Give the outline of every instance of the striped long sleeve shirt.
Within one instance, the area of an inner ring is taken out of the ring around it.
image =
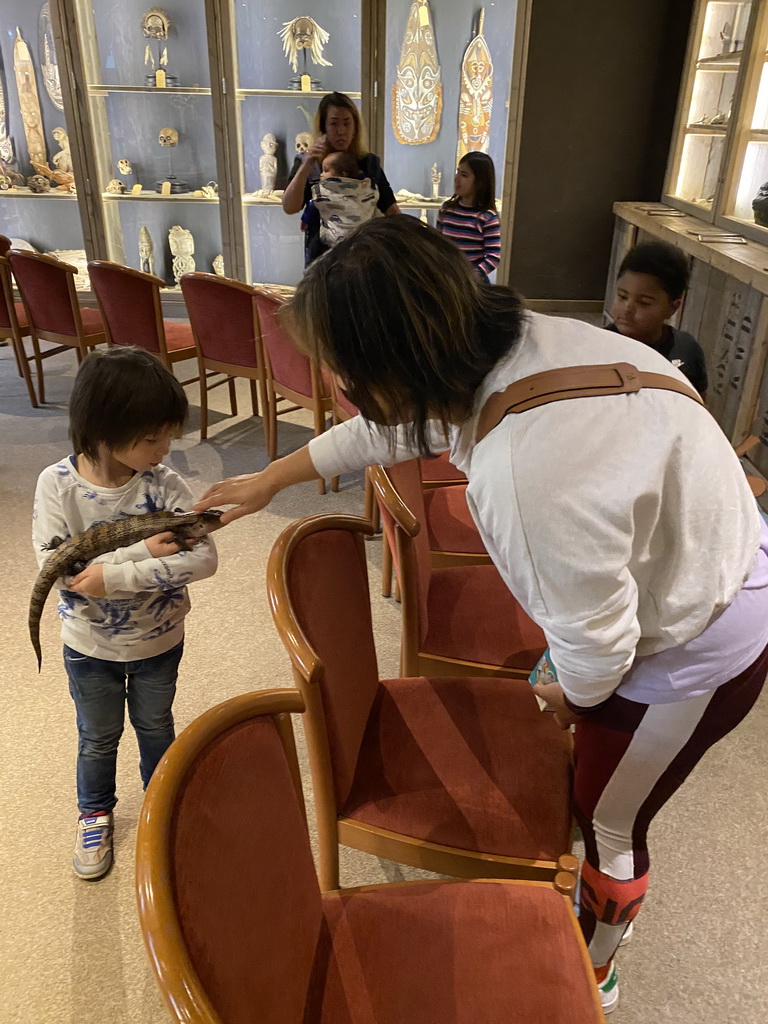
[[[450,205],[446,203],[439,210],[437,218],[437,229],[453,242],[464,254],[476,270],[485,277],[497,268],[500,258],[500,226],[498,214],[494,211],[458,205]]]

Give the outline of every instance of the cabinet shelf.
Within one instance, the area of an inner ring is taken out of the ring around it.
[[[736,72],[744,54],[743,49],[729,54],[721,54],[699,60],[696,65],[697,70],[717,71],[726,72]]]
[[[711,125],[695,123],[688,123],[685,128],[686,134],[699,135],[725,135],[728,129],[728,125]]]
[[[106,95],[110,93],[128,93],[174,95],[211,95],[211,89],[199,87],[173,87],[159,88],[151,86],[122,86],[102,84],[90,84],[87,91],[92,95]]]
[[[5,198],[28,198],[32,199],[61,200],[77,201],[77,196],[68,192],[60,192],[55,190],[42,193],[37,193],[26,187],[17,187],[4,191],[0,191],[0,199]]]
[[[219,204],[219,197],[196,197],[192,192],[167,195],[163,195],[152,190],[143,190],[139,195],[128,192],[122,194],[103,192],[102,199],[106,201],[161,201],[186,202],[198,204]]]
[[[315,90],[308,92],[303,92],[299,90],[238,89],[235,92],[238,99],[242,99],[253,96],[307,98],[310,97],[323,97],[331,94],[330,91]],[[351,99],[361,99],[361,93],[351,91],[346,93]]]

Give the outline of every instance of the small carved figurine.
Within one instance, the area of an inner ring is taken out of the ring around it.
[[[169,230],[169,243],[173,258],[172,266],[174,279],[177,285],[184,274],[194,272],[196,265],[193,257],[194,251],[194,241],[191,231],[176,225]]]
[[[260,158],[259,165],[261,187],[259,192],[263,195],[267,195],[274,190],[277,171],[277,160],[276,156],[277,146],[276,138],[273,133],[268,133],[263,136],[261,143],[263,154]]]
[[[141,271],[145,273],[154,274],[153,243],[147,227],[142,225],[139,231],[138,247]]]
[[[219,253],[212,262],[212,266],[214,273],[220,276],[225,276],[223,255]]]
[[[131,174],[133,169],[131,164],[129,160],[125,159],[120,159],[117,163],[118,170],[120,174],[126,176]]]
[[[10,189],[13,185],[12,180],[9,176],[4,174],[0,174],[0,191],[6,191]]]
[[[48,179],[41,174],[35,174],[27,179],[27,185],[33,193],[45,193],[49,191],[51,187]]]
[[[107,185],[105,191],[111,194],[123,194],[126,190],[123,182],[118,179],[112,179]]]
[[[432,193],[432,198],[436,200],[439,198],[439,188],[442,176],[440,171],[438,169],[436,161],[432,167],[431,171]]]
[[[322,57],[323,46],[329,41],[329,33],[320,27],[311,17],[301,16],[283,24],[283,29],[278,33],[283,42],[284,52],[289,61],[294,72],[298,71],[298,53],[302,50],[309,50],[313,63],[322,66],[331,66],[333,65]]]
[[[63,173],[68,174],[73,173],[73,167],[70,149],[70,143],[67,131],[61,127],[55,127],[52,132],[53,137],[59,145],[61,151],[53,155],[52,161],[57,170]]]

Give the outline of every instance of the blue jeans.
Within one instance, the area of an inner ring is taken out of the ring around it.
[[[179,666],[183,651],[183,641],[169,651],[151,658],[127,662],[114,662],[83,655],[64,645],[64,662],[68,677],[70,694],[75,704],[78,732],[77,785],[78,803],[81,814],[112,810],[116,803],[116,766],[118,746],[124,727],[124,711],[127,698],[129,718],[137,737],[140,755],[140,775],[145,789],[157,764],[175,737],[172,709]]]

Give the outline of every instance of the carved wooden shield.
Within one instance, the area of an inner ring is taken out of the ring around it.
[[[484,17],[484,9],[480,10],[478,30],[466,50],[462,64],[459,112],[457,163],[467,153],[472,151],[488,152],[492,104],[493,64],[489,48],[483,35]]]
[[[50,13],[49,0],[45,1],[40,12],[38,26],[38,48],[40,67],[47,92],[52,102],[62,112],[64,108]]]
[[[409,11],[399,62],[396,71],[396,82],[392,88],[392,128],[397,141],[407,145],[425,144],[435,140],[439,131],[443,99],[442,94],[441,73],[430,16],[428,0],[415,0]]]
[[[30,162],[35,166],[39,163],[47,166],[47,150],[42,125],[42,119],[33,64],[29,50],[17,27],[14,48],[14,69],[22,118],[28,149]]]

